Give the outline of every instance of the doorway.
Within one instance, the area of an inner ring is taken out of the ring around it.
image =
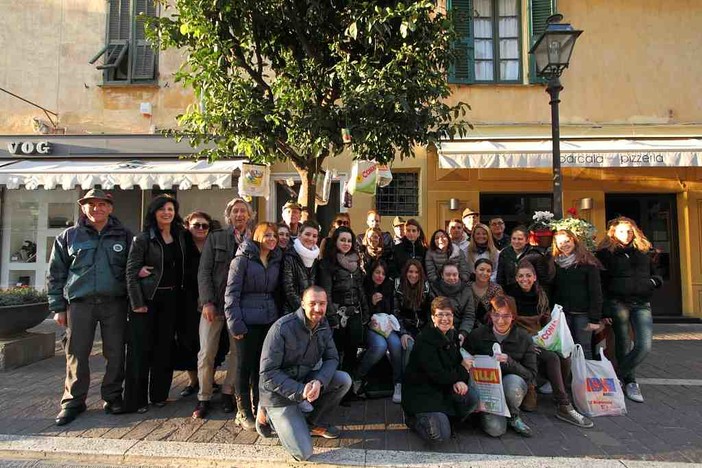
[[[679,244],[678,237],[676,203],[675,194],[605,194],[605,207],[606,217],[608,221],[619,216],[625,216],[634,220],[652,244],[656,252],[655,259],[656,265],[664,281],[663,286],[655,292],[651,300],[652,312],[654,316],[682,316],[682,306]]]

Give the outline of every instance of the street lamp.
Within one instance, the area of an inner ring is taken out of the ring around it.
[[[563,217],[563,205],[562,201],[563,195],[560,154],[560,147],[559,94],[563,88],[560,81],[560,77],[564,69],[568,67],[575,42],[583,31],[573,29],[570,24],[560,22],[564,17],[559,14],[554,14],[547,19],[547,26],[528,53],[533,54],[536,62],[536,72],[538,76],[548,79],[546,91],[550,96],[552,131],[552,158],[554,205],[554,216],[557,220]]]

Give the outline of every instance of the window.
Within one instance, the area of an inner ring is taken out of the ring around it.
[[[383,188],[378,187],[376,193],[376,208],[382,216],[419,216],[419,173],[407,172],[409,173],[393,173],[393,178],[391,183],[387,186]]]
[[[107,23],[106,43],[102,50],[89,62],[93,64],[102,57],[102,63],[95,68],[103,71],[103,79],[105,83],[148,83],[156,80],[157,52],[146,40],[145,23],[142,14],[153,17],[157,16],[155,0],[109,0]]]
[[[524,56],[527,52],[522,49],[522,37],[524,30],[521,18],[522,0],[448,0],[454,19],[457,36],[457,40],[454,46],[455,56],[453,65],[450,70],[449,81],[453,83],[521,83]],[[532,45],[544,29],[547,17],[554,11],[553,0],[526,0],[529,7],[529,33]],[[530,57],[530,69],[529,74],[530,82],[538,82]]]

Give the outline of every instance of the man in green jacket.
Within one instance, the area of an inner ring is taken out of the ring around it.
[[[54,421],[60,426],[70,423],[87,408],[85,402],[90,382],[89,360],[94,339],[96,325],[100,323],[106,369],[101,388],[101,395],[104,401],[103,407],[106,412],[115,414],[123,412],[122,387],[124,376],[124,341],[128,308],[125,270],[132,233],[112,216],[113,204],[111,196],[99,189],[92,189],[78,201],[82,212],[77,224],[67,229],[56,237],[50,260],[48,280],[49,309],[54,312],[54,320],[60,325],[66,327],[64,346],[66,357],[66,377],[60,412]]]

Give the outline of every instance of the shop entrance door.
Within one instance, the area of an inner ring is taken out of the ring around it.
[[[614,195],[606,194],[605,199],[605,208],[607,221],[620,216],[625,216],[634,220],[644,233],[652,244],[657,253],[655,257],[659,272],[663,278],[664,282],[663,286],[655,292],[651,302],[653,316],[682,316],[679,243],[678,239],[676,203],[675,195],[647,194]]]

